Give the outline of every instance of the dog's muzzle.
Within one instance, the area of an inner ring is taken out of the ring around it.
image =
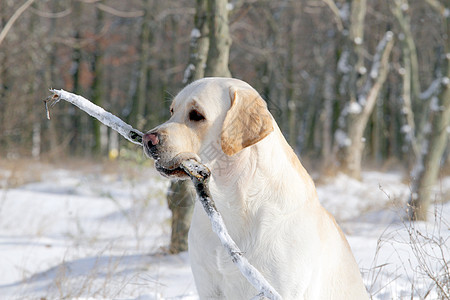
[[[186,173],[180,166],[182,162],[189,159],[193,159],[199,162],[201,161],[197,154],[186,152],[182,152],[176,155],[172,158],[167,158],[163,155],[164,147],[162,143],[160,135],[156,132],[146,133],[143,137],[143,143],[144,151],[146,155],[155,160],[155,167],[159,173],[166,177],[184,179],[189,177]]]

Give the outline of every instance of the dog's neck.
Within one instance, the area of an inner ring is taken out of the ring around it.
[[[283,136],[278,126],[274,122],[274,131],[265,138],[256,144],[246,148],[231,157],[219,157],[209,163],[212,172],[211,185],[211,191],[219,211],[227,210],[227,214],[242,214],[249,210],[256,211],[263,205],[274,210],[273,213],[288,213],[298,210],[304,205],[314,205],[318,204],[314,183]],[[297,199],[287,199],[293,195],[297,195]],[[292,178],[296,179],[296,184],[292,185]],[[231,191],[231,194],[224,194],[224,191]]]

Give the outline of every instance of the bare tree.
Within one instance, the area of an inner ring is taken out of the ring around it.
[[[405,12],[409,9],[409,4],[407,0],[395,0],[390,2],[391,10],[399,26],[402,37],[400,40],[400,45],[402,53],[403,68],[402,79],[402,98],[404,105],[404,111],[407,125],[409,129],[407,132],[408,135],[407,140],[411,143],[411,147],[413,151],[414,161],[420,154],[420,145],[422,138],[420,133],[420,129],[416,131],[416,124],[423,124],[426,119],[426,114],[421,114],[417,117],[414,113],[414,110],[421,111],[422,106],[419,99],[420,89],[418,60],[416,47],[411,29],[410,18]]]
[[[72,91],[77,94],[82,94],[82,91],[80,81],[81,74],[82,52],[81,46],[77,43],[75,43],[72,48],[72,61],[71,65],[70,72],[72,76],[72,80],[73,86]],[[79,143],[80,137],[81,117],[78,113],[73,113],[69,121],[75,129],[72,132],[73,135],[70,142],[70,148],[72,154],[79,153],[81,148]],[[74,22],[72,36],[75,41],[80,41],[82,33],[81,34],[81,29],[82,3],[76,0],[72,0],[71,4],[73,12],[73,18]]]
[[[169,248],[169,252],[174,254],[188,250],[188,235],[195,199],[195,193],[190,180],[183,180],[177,181],[173,180],[169,188],[167,198],[170,210],[172,211],[171,240]],[[209,34],[209,22],[208,15],[209,13],[207,0],[196,0],[196,11],[194,19],[194,27],[191,32],[190,39],[190,52],[189,61],[184,73],[183,83],[188,84],[196,80],[204,77],[205,70],[210,41]]]
[[[152,39],[152,31],[153,17],[152,10],[154,7],[153,3],[147,0],[143,1],[144,14],[141,21],[142,23],[140,27],[140,42],[138,46],[139,56],[139,64],[137,68],[137,87],[133,96],[132,97],[133,104],[129,120],[139,128],[142,128],[144,124],[145,105],[148,99],[148,78],[150,70],[149,57],[150,59],[150,50]]]
[[[437,181],[444,152],[447,147],[450,123],[450,38],[447,36],[450,31],[450,22],[446,19],[445,10],[440,9],[442,6],[436,1],[428,1],[440,16],[443,20],[443,32],[445,33],[442,38],[443,45],[442,47],[444,51],[438,56],[436,78],[433,82],[428,93],[431,98],[429,110],[428,121],[422,130],[424,131],[424,137],[419,155],[411,175],[412,179],[412,191],[409,203],[409,217],[413,220],[426,220],[430,204],[433,199],[431,191]]]
[[[365,142],[364,137],[364,131],[367,125],[370,116],[374,108],[381,89],[386,79],[387,73],[389,69],[388,59],[393,46],[393,36],[392,32],[387,32],[377,47],[377,51],[375,55],[369,75],[364,86],[358,94],[358,100],[349,104],[345,109],[348,114],[347,124],[349,144],[345,144],[344,165],[344,171],[348,173],[351,177],[360,178],[363,151]]]
[[[207,61],[210,41],[209,34],[209,25],[207,1],[205,0],[196,0],[196,13],[194,19],[194,27],[191,32],[190,39],[190,56],[188,65],[184,73],[183,83],[186,84],[204,77]]]
[[[364,132],[366,128],[369,118],[372,113],[381,89],[386,79],[389,68],[389,58],[393,45],[393,33],[389,31],[386,32],[376,48],[369,73],[365,66],[363,57],[364,33],[364,21],[367,10],[367,5],[366,0],[352,0],[349,21],[349,32],[347,44],[347,48],[343,53],[338,63],[338,68],[344,75],[342,78],[342,83],[346,88],[345,90],[350,99],[345,105],[340,116],[340,128],[336,133],[336,141],[339,148],[341,164],[342,170],[350,176],[359,179],[361,172],[362,157],[365,145]]]
[[[197,0],[196,5],[196,13],[194,21],[194,28],[191,32],[190,51],[190,57],[189,62],[184,74],[183,83],[189,83],[204,76],[222,76],[229,77],[231,74],[228,68],[229,49],[231,44],[231,39],[229,35],[228,20],[227,0]],[[188,247],[187,238],[195,200],[195,193],[190,180],[184,180],[182,181],[172,181],[168,194],[169,207],[172,212],[172,227],[171,240],[169,252],[174,253],[178,253],[182,251],[186,251]]]
[[[207,6],[209,14],[209,47],[206,67],[205,72],[205,76],[211,76],[232,77],[228,67],[229,54],[231,43],[231,38],[229,33],[227,0],[207,0]]]
[[[405,130],[407,137],[406,141],[410,143],[412,148],[411,159],[415,163],[411,172],[412,190],[408,209],[411,220],[425,220],[431,199],[431,191],[436,182],[441,164],[440,162],[447,144],[448,135],[446,131],[449,125],[450,115],[448,85],[448,59],[445,53],[449,53],[448,38],[444,33],[442,40],[441,52],[437,54],[435,76],[427,90],[421,93],[421,89],[419,81],[419,67],[416,43],[413,36],[410,18],[410,3],[406,0],[395,0],[390,2],[391,11],[397,22],[401,36],[400,43],[403,64],[402,75],[402,98],[405,115],[407,130]],[[426,2],[440,14],[445,14],[445,10],[439,1],[431,0]],[[443,16],[443,25],[442,32],[449,32],[448,23]]]
[[[91,69],[93,76],[93,80],[91,88],[92,90],[92,100],[95,105],[103,106],[104,89],[103,82],[103,50],[100,42],[95,43],[90,63],[91,63]],[[102,134],[103,136],[102,129],[103,125],[95,120],[92,120],[94,143],[92,150],[95,155],[98,155],[102,153]],[[102,28],[104,24],[104,12],[96,6],[96,12],[95,17],[96,21],[95,26],[95,35],[98,37],[101,33]]]

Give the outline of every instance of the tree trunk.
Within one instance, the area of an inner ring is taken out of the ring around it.
[[[407,0],[394,0],[390,2],[392,12],[398,23],[404,38],[399,40],[402,51],[402,57],[404,70],[403,79],[403,87],[402,98],[404,103],[407,125],[409,126],[409,130],[407,138],[411,144],[414,156],[413,161],[420,155],[419,147],[421,138],[419,134],[419,142],[416,138],[417,134],[416,129],[416,124],[423,125],[426,118],[426,114],[419,114],[420,119],[415,118],[414,111],[421,111],[422,107],[418,101],[420,90],[418,60],[417,53],[411,30],[410,19],[405,13],[404,8],[410,7]]]
[[[103,57],[101,46],[99,40],[95,44],[95,48],[92,55],[91,66],[91,70],[93,75],[92,90],[92,102],[97,105],[102,107],[103,93],[103,87],[102,83],[103,69],[102,63]],[[93,135],[94,139],[94,143],[92,147],[92,151],[94,155],[100,155],[102,151],[102,132],[101,128],[102,124],[96,120],[92,119]],[[96,8],[96,25],[95,34],[98,36],[101,32],[101,28],[103,25],[103,12],[100,8]]]
[[[448,99],[450,99],[450,94],[447,87],[445,92],[442,97],[446,96],[447,100],[442,112],[440,112],[432,117],[433,120],[431,124],[432,128],[432,133],[427,144],[430,143],[425,148],[426,153],[424,154],[422,167],[420,165],[421,171],[414,179],[412,194],[409,203],[409,217],[413,220],[426,220],[429,206],[433,198],[431,195],[432,189],[436,183],[438,176],[441,161],[447,142],[447,135],[448,119],[450,119],[450,107]]]
[[[329,174],[334,172],[335,167],[333,163],[334,159],[332,157],[332,131],[333,109],[333,103],[335,100],[335,95],[334,91],[335,85],[335,75],[333,67],[329,65],[330,66],[325,67],[325,72],[323,82],[323,91],[324,105],[323,109],[320,114],[320,120],[323,125],[322,132],[322,140],[321,159],[322,161],[321,166],[322,172],[326,172]]]
[[[42,140],[41,135],[42,131],[41,122],[42,120],[38,118],[34,118],[34,121],[32,118],[31,137],[31,157],[36,160],[39,160],[41,155]],[[39,75],[39,69],[35,68],[36,75],[33,81],[29,86],[29,91],[27,92],[31,95],[35,95],[42,84],[42,79]],[[30,20],[28,32],[32,35],[36,33],[36,28],[39,28],[39,24],[38,19],[35,15],[30,16]],[[35,103],[31,106],[31,110],[38,110],[42,106],[37,104],[39,103]],[[30,111],[29,114],[32,115],[34,111]],[[33,4],[34,8],[36,8],[36,4]]]
[[[151,4],[148,0],[144,0],[144,14],[141,27],[139,49],[139,60],[137,88],[133,97],[133,103],[130,118],[130,122],[136,125],[137,128],[144,128],[145,119],[144,117],[146,100],[148,102],[147,93],[149,69],[150,45],[152,36],[151,29],[152,17],[151,10],[152,12]]]
[[[362,111],[362,104],[359,103],[358,98],[362,82],[366,75],[363,56],[364,28],[365,17],[367,12],[367,0],[346,0],[350,8],[350,15],[344,22],[346,29],[344,32],[348,30],[348,37],[344,35],[345,44],[344,49],[340,56],[337,67],[338,71],[342,73],[341,81],[339,84],[339,92],[346,101],[341,112],[339,119],[339,128],[335,134],[337,158],[341,165],[342,171],[355,178],[360,178],[362,152],[364,148],[364,143],[362,137],[365,128],[360,127],[365,125],[357,120]]]
[[[440,80],[440,90],[439,95],[432,98],[430,104],[430,116],[428,116],[430,130],[423,143],[421,155],[418,159],[415,167],[412,173],[412,191],[408,211],[411,220],[426,220],[429,206],[433,199],[432,194],[432,189],[435,185],[437,180],[441,164],[441,160],[444,156],[444,152],[448,142],[449,129],[450,125],[450,41],[449,36],[443,37],[444,47],[444,54],[439,59],[444,70],[443,75]],[[444,20],[445,28],[445,32],[450,32],[450,22]]]
[[[175,254],[188,250],[188,234],[196,196],[195,191],[190,180],[182,180],[180,181],[172,181],[168,193],[167,197],[169,209],[172,211],[172,222],[171,226],[172,230],[171,235],[171,240],[169,250],[170,253]]]
[[[209,48],[205,76],[209,76],[232,77],[228,67],[229,56],[229,52],[231,44],[231,38],[229,33],[227,0],[207,0],[208,5],[209,19]]]
[[[187,84],[191,82],[204,77],[205,69],[207,62],[210,39],[209,38],[209,29],[207,0],[196,0],[196,13],[194,19],[194,28],[191,32],[190,51],[190,59],[184,75],[183,83]]]
[[[394,42],[392,32],[387,32],[378,45],[373,61],[371,70],[363,88],[358,93],[358,101],[350,103],[345,110],[347,114],[347,135],[349,142],[344,148],[344,158],[343,171],[352,177],[358,179],[360,178],[362,157],[365,144],[364,137],[364,132],[371,114],[374,108],[380,91],[386,79],[389,68],[389,58]]]
[[[180,180],[176,181],[172,181],[168,193],[168,201],[169,207],[172,212],[171,240],[169,248],[170,253],[174,254],[188,250],[188,242],[187,237],[188,233],[195,200],[195,193],[192,193],[193,189],[191,180]],[[196,13],[194,23],[195,27],[191,33],[190,52],[190,59],[184,75],[183,83],[188,84],[193,81],[198,79],[203,78],[209,46],[209,22],[207,17],[208,11],[207,0],[197,0],[196,5]]]
[[[333,175],[337,169],[337,163],[333,155],[333,141],[334,121],[335,117],[334,115],[337,96],[336,90],[337,76],[337,44],[336,37],[337,31],[333,31],[332,34],[333,38],[330,38],[327,42],[323,44],[323,59],[319,59],[320,66],[323,70],[323,77],[321,78],[322,86],[323,109],[320,112],[319,119],[322,126],[319,135],[321,138],[321,143],[320,158],[321,162],[320,167],[321,173],[328,175]]]
[[[413,220],[426,220],[429,206],[433,198],[431,192],[436,183],[438,176],[442,159],[448,140],[448,128],[450,125],[450,90],[448,80],[450,77],[450,72],[447,71],[446,83],[442,82],[442,91],[439,96],[438,104],[439,108],[431,113],[431,131],[427,140],[424,144],[422,157],[416,166],[416,170],[417,174],[413,174],[413,185],[412,194],[409,203],[409,217]]]
[[[367,0],[351,0],[351,8],[349,32],[349,39],[348,43],[350,55],[349,62],[352,67],[350,73],[348,91],[350,98],[350,102],[354,102],[358,100],[357,97],[358,91],[360,87],[360,83],[364,78],[362,70],[364,67],[364,61],[363,52],[365,20],[367,9]]]
[[[9,71],[7,67],[8,59],[8,52],[3,50],[7,47],[6,43],[2,45],[2,52],[0,55],[0,99],[7,99],[7,92],[9,88]],[[6,108],[7,101],[0,101],[0,128],[6,128],[6,117],[8,112]],[[4,28],[4,27],[7,22],[7,5],[5,0],[0,3],[0,28]],[[6,139],[3,139],[4,135],[0,134],[0,150],[7,149]]]
[[[228,67],[229,48],[231,44],[231,39],[229,35],[228,20],[227,1],[221,0],[197,0],[196,4],[195,27],[191,33],[190,54],[190,59],[185,72],[184,83],[189,83],[194,80],[202,78],[205,74],[208,76],[216,76],[231,77]],[[195,194],[190,180],[172,181],[168,194],[169,207],[172,212],[172,227],[171,240],[169,248],[169,252],[175,254],[188,249],[188,241],[187,237],[188,233],[195,200]],[[206,70],[204,67],[206,62]]]
[[[73,154],[77,153],[81,153],[82,147],[80,130],[81,126],[81,119],[80,114],[78,114],[76,110],[73,114],[68,114],[70,117],[69,124],[66,130],[70,130],[68,129],[71,128],[72,136],[70,142],[70,147],[69,151]],[[72,64],[70,70],[72,77],[73,86],[72,89],[73,93],[78,94],[82,94],[81,86],[80,81],[80,73],[82,57],[81,48],[77,43],[72,50]],[[82,12],[82,3],[76,0],[72,0],[73,18],[74,25],[73,32],[73,38],[78,42],[81,38],[81,32],[80,27]],[[73,106],[67,109],[71,109],[73,112]]]
[[[288,141],[295,151],[298,149],[299,122],[298,121],[299,107],[301,96],[300,90],[296,76],[293,64],[292,62],[296,61],[295,56],[296,58],[295,43],[296,39],[299,34],[297,28],[299,28],[299,18],[295,17],[301,14],[301,4],[298,3],[288,14],[293,20],[291,29],[288,33],[286,38],[287,40],[287,53],[286,61],[289,62],[285,64],[287,85],[288,115],[288,124],[289,128],[288,135]]]
[[[48,85],[50,85],[55,82],[56,78],[56,55],[54,55],[57,51],[58,45],[52,41],[55,37],[56,25],[56,19],[52,18],[50,24],[50,29],[48,34],[50,42],[49,50],[47,53],[48,62],[46,63],[47,67],[44,73],[45,81]],[[59,140],[58,133],[56,129],[60,124],[53,122],[48,122],[49,139],[50,149],[52,152],[59,148],[58,141]],[[52,1],[52,8],[55,9],[57,4],[56,0]]]

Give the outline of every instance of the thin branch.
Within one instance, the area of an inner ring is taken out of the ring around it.
[[[155,16],[155,21],[158,22],[162,21],[166,18],[173,15],[194,15],[196,12],[195,8],[185,7],[181,7],[183,8],[170,8],[163,10]]]
[[[71,37],[57,37],[52,40],[55,42],[60,43],[72,48],[79,49],[83,48],[91,44],[96,42],[107,34],[112,24],[108,23],[107,22],[102,28],[100,32],[94,36],[89,38],[79,38],[79,39]]]
[[[27,0],[23,5],[19,7],[16,11],[11,17],[8,21],[5,26],[0,33],[0,46],[13,25],[15,23],[22,13],[26,11],[35,0]]]
[[[140,17],[144,15],[144,11],[143,10],[133,11],[127,12],[118,10],[114,8],[101,3],[99,3],[95,6],[99,9],[115,16],[121,17],[124,18],[135,18]]]
[[[442,79],[442,75],[439,76],[431,82],[430,86],[423,92],[419,95],[419,99],[422,100],[428,100],[439,93],[441,85]]]
[[[333,0],[322,0],[324,3],[328,5],[328,6],[335,16],[336,23],[339,31],[342,31],[344,28],[340,12],[338,8]]]
[[[444,4],[437,0],[425,0],[429,5],[439,13],[444,16],[446,16],[446,14],[449,14],[449,8],[446,8]],[[448,15],[447,16],[448,18]]]
[[[82,2],[88,4],[92,4],[102,1],[100,0],[79,0],[77,1]]]
[[[30,7],[31,12],[41,17],[48,18],[62,18],[66,16],[71,14],[72,10],[72,9],[69,8],[60,12],[55,12],[57,13],[52,12],[48,12],[39,10],[32,7],[31,9]]]

